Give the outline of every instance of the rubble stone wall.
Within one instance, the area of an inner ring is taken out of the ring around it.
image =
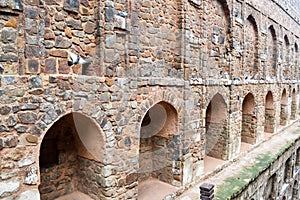
[[[234,158],[240,154],[242,128],[246,121],[251,121],[243,127],[252,127],[255,134],[254,144],[264,141],[264,132],[276,133],[283,119],[288,126],[292,119],[299,119],[299,53],[300,35],[299,16],[291,7],[291,1],[257,0],[244,1],[240,0],[179,0],[173,1],[145,0],[103,0],[99,1],[89,0],[29,0],[6,0],[0,2],[0,167],[0,198],[23,198],[29,194],[35,197],[40,196],[43,180],[47,178],[40,164],[41,145],[57,122],[64,124],[68,115],[83,115],[87,125],[98,127],[92,131],[84,123],[73,132],[76,143],[76,165],[79,170],[67,179],[74,185],[66,192],[68,186],[60,185],[64,191],[60,195],[73,191],[73,186],[95,199],[129,199],[138,197],[139,172],[143,165],[139,162],[143,155],[144,142],[152,142],[144,152],[150,152],[151,148],[163,148],[166,154],[155,155],[149,163],[153,166],[162,156],[168,158],[160,170],[147,172],[147,177],[153,176],[173,185],[184,188],[204,175],[204,161],[210,141],[217,140],[210,155],[226,160]],[[162,102],[172,108],[172,123],[167,129],[175,132],[169,136],[163,134],[146,141],[141,140],[142,123],[147,111]],[[248,94],[252,94],[254,99],[253,117],[257,123],[253,126],[253,120],[243,120],[243,102]],[[68,66],[68,51],[75,53],[87,61],[87,63]],[[207,116],[210,104],[215,104],[217,116]],[[286,107],[282,116],[281,102],[285,88]],[[210,132],[223,132],[217,137],[209,137]],[[82,139],[84,131],[96,133]],[[262,182],[268,179],[273,174],[267,174]],[[70,166],[61,170],[72,171]],[[278,165],[280,171],[286,165]],[[221,119],[221,126],[215,121]]]

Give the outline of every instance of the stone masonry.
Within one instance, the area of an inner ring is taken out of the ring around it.
[[[78,191],[84,193],[93,199],[137,199],[141,192],[139,186],[148,179],[153,178],[175,187],[179,190],[184,190],[205,175],[206,157],[227,161],[234,159],[239,155],[244,143],[255,145],[267,139],[266,135],[276,134],[280,127],[300,118],[300,72],[299,68],[300,4],[295,0],[152,0],[0,0],[0,97],[0,199],[7,200],[39,199],[50,200]],[[279,160],[278,173],[260,176],[259,180],[267,183],[266,195],[270,195],[273,190],[279,190],[278,177],[283,174],[284,179],[294,179],[290,172],[283,170],[295,165],[296,156],[299,167],[299,151],[295,146],[285,153],[292,159]],[[295,199],[300,198],[300,187],[297,181],[285,181],[291,184],[280,195]],[[68,66],[69,50],[89,62]],[[263,193],[257,192],[255,198]],[[241,198],[246,194],[240,193]]]

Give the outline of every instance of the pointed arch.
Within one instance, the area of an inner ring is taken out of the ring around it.
[[[104,151],[105,143],[103,135],[99,126],[92,118],[80,113],[70,113],[61,117],[48,129],[43,138],[40,147],[39,165],[40,169],[40,181],[39,189],[42,199],[47,199],[54,196],[57,197],[69,194],[74,192],[79,191],[87,195],[91,195],[91,189],[87,186],[93,182],[83,171],[89,171],[96,176],[94,171],[89,170],[90,167],[97,167],[101,165],[101,162],[104,157]],[[88,166],[84,163],[89,163]]]
[[[287,122],[288,115],[287,111],[288,99],[286,90],[284,87],[281,97],[281,103],[280,118],[280,125],[285,126]]]
[[[275,30],[273,26],[274,25],[271,25],[268,30],[267,42],[267,46],[268,52],[267,50],[268,59],[268,63],[267,72],[269,73],[268,76],[271,77],[276,77],[277,69],[277,38]]]
[[[244,67],[245,65],[244,74],[247,76],[253,76],[258,73],[258,44],[259,46],[258,37],[258,29],[256,21],[252,15],[249,15],[246,21],[245,26],[245,31],[246,31],[244,35],[245,41],[245,48],[244,50],[245,60]]]
[[[284,46],[282,59],[284,64],[283,65],[283,73],[284,79],[290,79],[290,67],[289,63],[290,59],[290,43],[288,38],[286,34],[284,37]]]
[[[207,3],[207,8],[208,12],[206,12],[207,18],[211,19],[205,21],[207,27],[207,31],[208,35],[207,35],[209,43],[208,44],[208,56],[209,54],[207,65],[208,65],[207,78],[228,78],[227,76],[229,73],[229,66],[223,62],[228,48],[230,48],[230,44],[229,40],[230,36],[230,12],[226,0],[213,0]]]
[[[275,116],[274,105],[274,101],[273,96],[271,91],[269,91],[266,96],[265,101],[265,122],[264,131],[268,133],[274,133],[275,127]]]
[[[227,147],[226,149],[228,142],[228,131],[227,122],[228,124],[227,117],[227,110],[224,98],[218,93],[212,98],[212,99],[208,105],[206,111],[206,121],[205,148],[205,154],[212,157],[225,160],[228,158]]]
[[[284,173],[284,181],[287,183],[289,183],[291,178],[292,178],[293,174],[293,169],[292,158],[290,157],[286,160],[285,164]]]
[[[297,98],[296,91],[295,87],[292,91],[292,95],[291,110],[291,119],[294,120],[296,119],[297,109]]]
[[[277,175],[275,172],[268,180],[265,188],[263,194],[263,199],[275,199],[277,193],[276,190]]]
[[[241,138],[241,142],[253,144],[256,142],[256,136],[257,120],[255,110],[256,106],[255,105],[255,101],[254,97],[252,93],[248,93],[245,97],[243,101],[242,108],[242,127]]]
[[[295,41],[294,48],[294,70],[295,72],[294,79],[298,80],[300,71],[299,70],[299,52],[298,45]]]
[[[153,179],[176,186],[180,186],[181,182],[176,178],[178,176],[173,173],[176,168],[177,167],[173,164],[180,159],[180,144],[178,128],[178,114],[175,108],[170,104],[164,101],[160,101],[154,105],[145,113],[142,121],[140,130],[139,149],[139,161],[138,180],[139,184],[143,184],[148,180]],[[141,188],[141,191],[145,192],[143,188]]]
[[[295,180],[293,186],[293,188],[292,199],[296,199],[299,198],[300,192],[299,194],[300,187],[299,189],[299,184],[298,180]]]

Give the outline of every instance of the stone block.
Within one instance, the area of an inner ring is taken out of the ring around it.
[[[39,189],[34,189],[32,190],[28,190],[19,194],[16,198],[15,200],[40,200],[40,194],[38,190]]]
[[[125,18],[118,15],[115,15],[115,27],[122,29],[126,29],[126,19]]]
[[[27,142],[37,144],[38,142],[38,137],[34,135],[28,135],[27,134],[26,139]]]
[[[24,180],[24,183],[28,185],[36,185],[38,183],[38,179],[37,168],[36,166],[31,166],[27,168],[26,173]]]
[[[43,87],[42,78],[39,76],[33,76],[35,77],[31,77],[29,80],[29,87],[30,89],[35,88],[41,88]]]
[[[113,9],[115,8],[107,7],[105,9],[105,21],[108,22],[113,22],[114,20],[115,10]]]
[[[17,123],[17,119],[15,115],[12,115],[8,117],[7,120],[7,125],[8,127],[12,127],[16,125]]]
[[[27,45],[25,48],[25,57],[30,58],[38,58],[40,53],[40,49],[39,46],[31,45]]]
[[[73,29],[79,30],[83,30],[83,28],[80,20],[73,19],[71,18],[67,18],[66,21],[67,26]]]
[[[38,10],[37,8],[33,7],[26,7],[25,10],[25,17],[28,18],[33,19],[37,19],[39,15]]]
[[[9,114],[9,113],[11,110],[11,108],[7,106],[4,106],[0,107],[0,113],[1,115],[5,115]]]
[[[12,53],[9,53],[5,54],[0,54],[0,62],[14,62],[18,61],[18,58],[16,54]]]
[[[14,43],[16,41],[17,35],[17,30],[13,28],[9,27],[4,27],[3,29],[2,27],[1,37],[0,39],[2,43]]]
[[[130,173],[132,174],[128,174],[126,177],[126,184],[129,185],[137,181],[138,179],[138,174],[136,173]]]
[[[6,132],[10,130],[4,125],[0,125],[0,132]]]
[[[91,34],[95,32],[95,23],[89,22],[87,22],[84,27],[84,32],[88,34]]]
[[[40,128],[39,128],[36,126],[32,126],[29,131],[32,135],[39,136],[40,136],[42,132],[41,132]]]
[[[33,112],[27,111],[29,112],[26,112],[18,113],[18,117],[21,122],[21,123],[28,124],[34,124],[36,122],[37,118],[37,114]]]
[[[17,52],[16,47],[14,45],[10,44],[6,45],[3,45],[2,48],[3,52],[6,53],[13,53]]]
[[[5,194],[9,194],[15,192],[17,192],[19,190],[20,186],[20,180],[17,178],[11,178],[13,179],[8,179],[10,180],[0,182],[0,197],[4,197]]]
[[[18,21],[16,17],[13,17],[11,18],[6,22],[5,27],[11,27],[15,29],[17,28]]]
[[[79,9],[79,0],[65,0],[64,3],[64,7],[63,5],[64,10],[73,12],[78,13]]]
[[[11,179],[9,178],[15,177],[17,176],[20,170],[18,169],[13,169],[8,171],[6,170],[2,170],[1,174],[0,175],[1,179],[4,180]]]
[[[15,128],[18,133],[22,133],[26,132],[26,131],[28,127],[26,126],[20,125],[16,125]]]
[[[39,6],[39,0],[24,0],[24,4],[25,3],[32,6]]]
[[[58,36],[55,41],[55,47],[58,48],[62,48],[66,49],[70,47],[71,47],[72,43],[72,42],[65,38],[60,36]]]
[[[57,72],[56,61],[56,59],[52,58],[48,58],[47,60],[46,58],[45,65],[45,73],[52,74],[58,73]]]
[[[26,63],[26,73],[39,73],[40,71],[40,66],[39,61],[34,59],[29,59],[31,60],[27,60]]]
[[[68,74],[70,71],[70,67],[69,67],[66,59],[61,59],[59,60],[59,64],[58,68],[59,74]]]
[[[35,163],[36,159],[35,161],[35,157],[31,156],[28,157],[18,161],[18,166],[21,167],[27,166],[32,164]]]

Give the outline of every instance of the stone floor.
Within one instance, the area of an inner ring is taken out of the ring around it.
[[[176,191],[178,188],[175,187],[166,183],[165,183],[153,178],[151,178],[147,180],[142,182],[143,183],[139,184],[138,191],[139,195],[138,196],[138,200],[159,200],[163,199],[166,195],[170,194]]]
[[[238,158],[228,164],[226,168],[202,180],[189,189],[179,196],[174,199],[177,200],[200,200],[199,190],[199,186],[204,182],[208,183],[212,183],[216,185],[221,184],[224,179],[233,175],[239,172],[243,167],[252,165],[255,160],[254,158],[262,152],[276,152],[289,141],[298,138],[300,134],[292,134],[292,132],[296,130],[300,130],[300,121],[293,121],[291,126],[280,127],[277,134],[267,134],[265,138],[266,142],[262,142],[256,145],[251,146],[246,150],[240,154]],[[230,161],[225,161],[228,162]],[[216,191],[216,186],[215,189]]]
[[[60,197],[58,198],[55,199],[57,200],[93,200],[92,198],[85,194],[78,191],[74,192]]]
[[[217,166],[222,164],[223,162],[224,164],[224,160],[213,158],[215,157],[206,156],[204,159],[204,164],[205,162],[204,169],[204,173],[207,173],[213,171],[215,169],[216,169]]]

